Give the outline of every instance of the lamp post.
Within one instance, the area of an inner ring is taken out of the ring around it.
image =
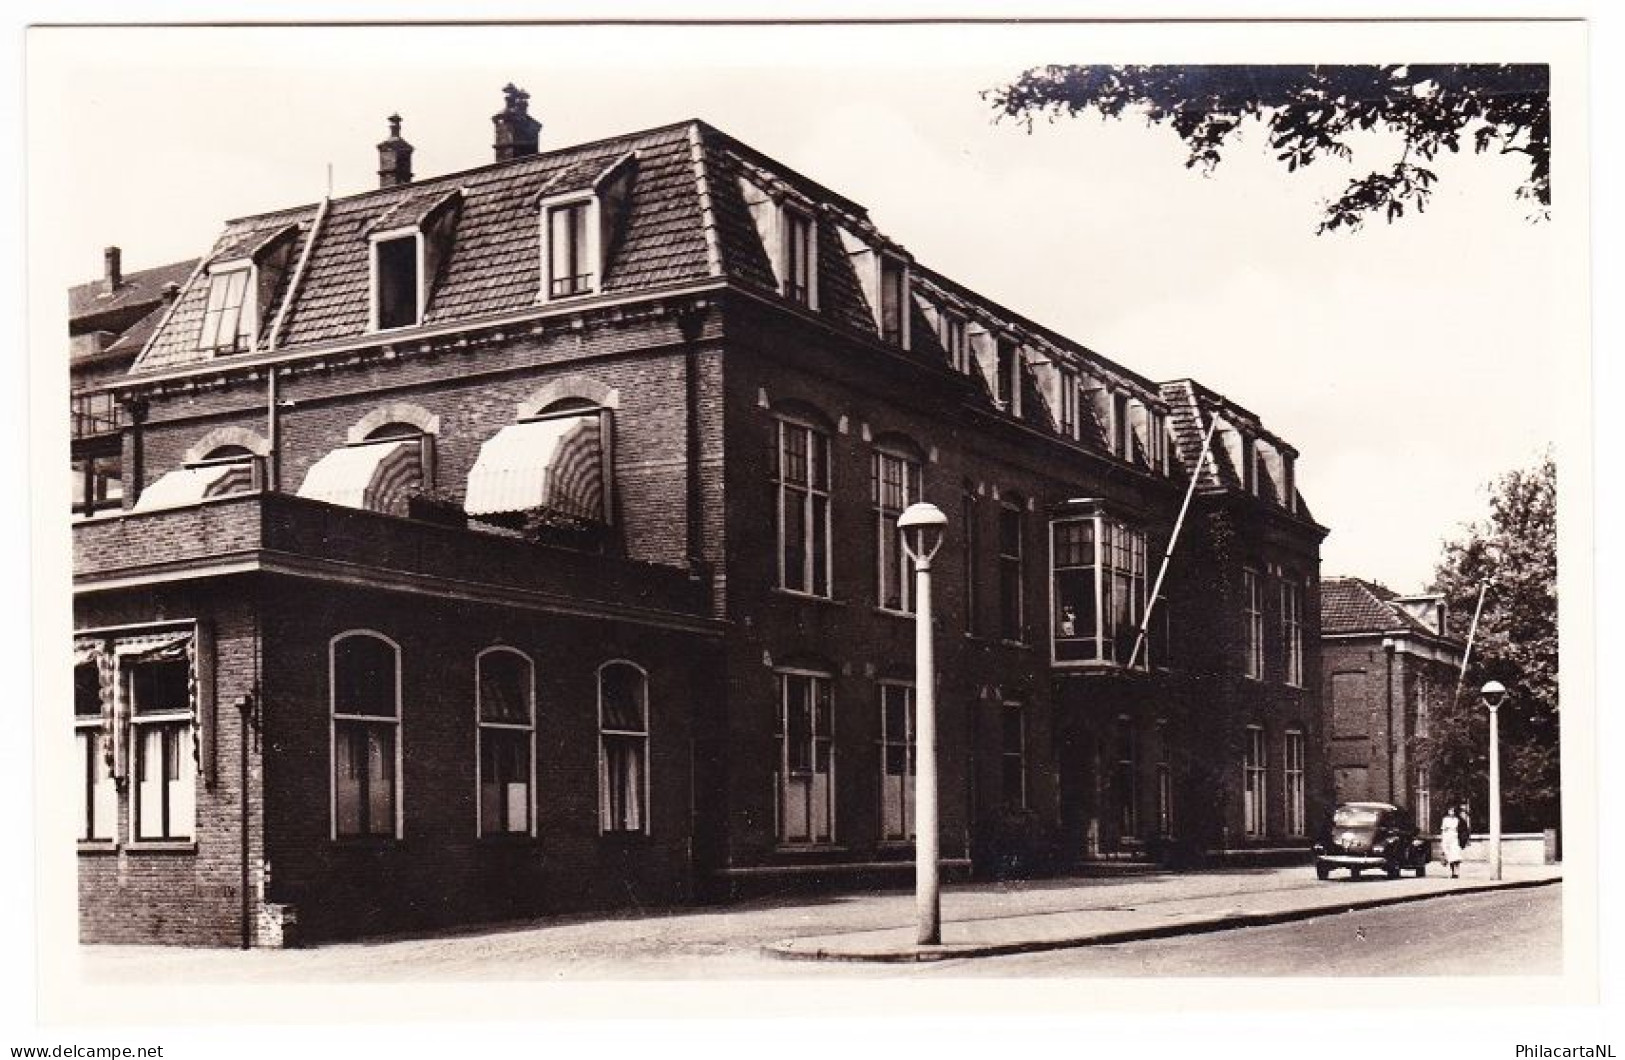
[[[1501,833],[1500,770],[1498,731],[1498,709],[1507,694],[1507,690],[1500,682],[1491,680],[1481,688],[1481,699],[1489,713],[1489,742],[1490,846],[1489,857],[1492,880],[1502,880]]]
[[[915,799],[917,944],[936,945],[941,943],[940,912],[939,849],[935,683],[930,582],[930,563],[943,541],[947,518],[938,508],[925,502],[910,505],[897,520],[904,551],[914,564],[916,593],[915,696],[916,790]]]

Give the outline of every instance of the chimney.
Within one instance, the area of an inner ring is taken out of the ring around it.
[[[180,292],[180,285],[173,280],[164,284],[160,290],[160,296],[163,304],[168,305],[177,300]]]
[[[109,246],[104,249],[105,272],[104,277],[107,290],[110,294],[121,286],[123,281],[121,267],[121,249],[116,246]]]
[[[496,162],[503,162],[537,153],[541,123],[528,114],[529,94],[510,83],[504,87],[505,103],[503,111],[491,118],[495,127],[494,152]]]
[[[402,120],[399,114],[392,114],[388,119],[390,134],[388,138],[377,145],[379,156],[379,187],[388,188],[408,184],[413,180],[411,161],[414,147],[400,136]]]

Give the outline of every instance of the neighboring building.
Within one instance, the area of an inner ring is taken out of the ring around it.
[[[1323,536],[1294,487],[1295,451],[1246,410],[1190,380],[1157,384],[934,273],[875,228],[863,208],[697,120],[543,154],[524,94],[510,86],[491,166],[415,182],[397,118],[380,149],[380,189],[231,221],[128,372],[104,391],[146,412],[123,425],[124,510],[75,524],[76,722],[82,749],[80,895],[84,939],[272,944],[581,908],[672,903],[759,888],[907,878],[913,864],[913,597],[895,526],[901,510],[923,497],[951,518],[936,570],[942,847],[949,871],[994,875],[1062,870],[1093,859],[1296,854],[1331,789],[1320,755],[1318,545]],[[1215,438],[1143,646],[1136,635],[1208,429]]]
[[[196,259],[124,274],[120,247],[109,246],[104,253],[104,273],[101,278],[69,289],[71,436],[74,511],[80,515],[121,507],[122,477],[120,432],[127,414],[104,387],[125,374],[184,283],[199,264]]]
[[[1423,829],[1435,828],[1445,800],[1461,793],[1443,793],[1437,798],[1416,750],[1419,742],[1429,738],[1430,720],[1455,692],[1464,646],[1447,633],[1447,606],[1441,594],[1401,596],[1380,585],[1356,578],[1333,578],[1322,581],[1320,602],[1322,663],[1325,685],[1327,753],[1338,801],[1382,800],[1410,809]]]

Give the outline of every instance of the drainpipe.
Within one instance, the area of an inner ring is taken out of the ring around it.
[[[702,304],[679,311],[677,321],[684,344],[685,378],[685,444],[686,484],[685,495],[686,555],[691,573],[700,571],[703,560],[702,506],[703,500],[699,478],[700,470],[700,429],[699,425],[700,385],[698,374],[698,343],[704,323],[705,309]]]
[[[1396,792],[1395,759],[1396,749],[1394,718],[1393,673],[1394,654],[1396,645],[1392,637],[1385,637],[1382,642],[1385,655],[1385,679],[1387,774],[1388,801],[1397,805]]]
[[[148,415],[149,405],[145,398],[132,397],[125,403],[131,428],[131,445],[130,472],[128,478],[129,488],[124,490],[126,508],[133,506],[139,499],[142,491],[144,478],[144,442],[143,425]]]
[[[280,492],[280,422],[278,372],[274,365],[267,369],[267,433],[269,448],[266,460],[266,490],[270,492]]]

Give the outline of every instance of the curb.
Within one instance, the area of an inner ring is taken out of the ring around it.
[[[842,952],[828,949],[794,950],[781,948],[816,936],[785,940],[761,946],[762,952],[775,959],[793,961],[829,961],[855,963],[924,963],[967,958],[1001,956],[1202,934],[1299,921],[1363,910],[1463,895],[1546,886],[1563,882],[1562,876],[1543,879],[1493,882],[1470,885],[1444,892],[1395,895],[1361,900],[1344,905],[1291,909],[1265,913],[1239,913],[1183,923],[1121,929],[1053,939],[909,948],[868,953]]]

